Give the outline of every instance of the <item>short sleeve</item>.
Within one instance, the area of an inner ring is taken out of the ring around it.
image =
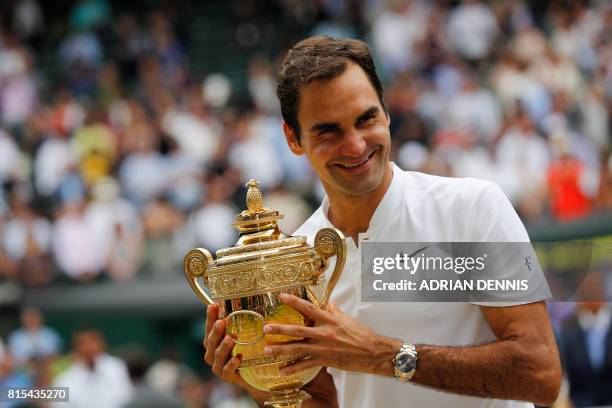
[[[470,297],[470,303],[482,306],[500,307],[517,305],[536,302],[551,298],[550,290],[524,225],[508,199],[497,185],[493,183],[486,184],[471,208],[468,219],[473,220],[473,226],[471,242],[478,243],[474,246],[480,254],[486,254],[486,269],[472,276],[472,279],[477,279],[489,282],[493,288],[497,284],[511,288],[507,290],[496,288],[489,291],[489,286]]]

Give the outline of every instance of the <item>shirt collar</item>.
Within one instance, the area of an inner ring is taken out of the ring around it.
[[[401,195],[401,182],[400,178],[403,171],[393,162],[391,162],[393,175],[391,182],[381,201],[372,215],[368,229],[365,234],[369,236],[372,235],[376,235],[383,226],[389,215],[395,208]],[[322,202],[321,207],[324,222],[329,226],[333,226],[328,217],[330,203],[327,195],[325,195]]]

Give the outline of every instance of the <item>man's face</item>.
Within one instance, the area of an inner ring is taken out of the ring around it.
[[[301,89],[297,115],[301,133],[300,144],[292,129],[285,125],[284,130],[291,150],[298,155],[305,154],[314,170],[321,180],[328,194],[336,192],[354,196],[360,196],[374,191],[380,184],[388,165],[390,145],[389,120],[378,99],[376,91],[359,65],[347,61],[348,66],[343,74],[331,80],[314,81]]]
[[[75,348],[76,354],[88,364],[93,364],[99,355],[104,352],[104,343],[99,333],[92,331],[78,333],[75,339]]]

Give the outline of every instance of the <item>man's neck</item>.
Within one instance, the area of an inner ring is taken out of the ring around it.
[[[369,227],[371,219],[376,209],[382,200],[390,185],[393,177],[393,171],[391,163],[388,163],[388,167],[384,174],[380,184],[375,190],[361,196],[353,196],[341,193],[328,193],[329,205],[329,211],[327,215],[330,222],[347,236],[352,237],[354,242],[358,244],[358,234],[366,231]]]

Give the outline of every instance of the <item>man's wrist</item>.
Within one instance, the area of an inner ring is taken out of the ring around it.
[[[393,362],[393,360],[404,343],[400,340],[381,336],[375,344],[376,351],[378,351],[375,364],[373,366],[375,369],[375,374],[392,377],[395,375],[395,368]]]

